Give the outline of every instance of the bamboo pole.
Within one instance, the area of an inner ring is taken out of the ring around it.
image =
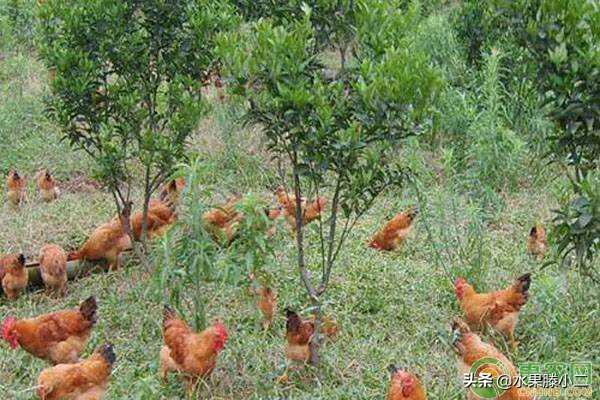
[[[107,270],[106,263],[104,260],[98,261],[81,261],[77,260],[67,262],[67,277],[69,281],[78,279],[85,276],[95,273],[102,272]],[[28,288],[37,287],[43,287],[43,282],[38,262],[31,262],[26,265],[29,279]]]
[[[107,271],[107,264],[105,260],[91,261],[76,260],[67,262],[67,275],[68,281],[76,280],[88,275]],[[43,287],[44,285],[39,267],[39,262],[33,261],[26,264],[26,267],[28,275],[28,283],[27,290]],[[3,292],[0,288],[0,297],[4,296]],[[127,250],[123,253],[128,254]]]

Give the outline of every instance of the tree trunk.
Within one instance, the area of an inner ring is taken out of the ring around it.
[[[123,207],[120,217],[122,228],[125,234],[127,234],[130,238],[133,251],[140,261],[145,268],[149,267],[148,266],[146,255],[143,248],[141,248],[140,243],[136,241],[131,228],[131,220],[132,202],[128,201]]]
[[[322,319],[321,306],[320,302],[313,302],[314,312],[313,310],[314,320],[314,333],[310,343],[310,364],[314,367],[318,367],[320,358],[319,355],[319,351],[321,346],[322,340],[321,327]]]

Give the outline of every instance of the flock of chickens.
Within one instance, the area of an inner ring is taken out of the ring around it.
[[[98,348],[88,359],[80,360],[96,320],[97,302],[91,296],[75,309],[56,312],[27,319],[5,318],[1,326],[1,336],[14,349],[20,347],[29,353],[55,365],[39,373],[37,395],[44,400],[100,400],[103,396],[116,358],[112,346],[108,343]],[[527,301],[531,278],[530,274],[524,274],[506,289],[488,293],[478,293],[463,277],[455,281],[455,294],[465,318],[452,321],[453,345],[457,352],[460,372],[469,372],[472,364],[483,357],[494,357],[504,364],[513,378],[517,376],[516,367],[492,344],[484,342],[476,332],[490,327],[506,336],[514,349],[517,345],[514,334],[520,310]],[[215,368],[218,356],[227,342],[228,330],[219,320],[201,332],[196,332],[169,306],[165,305],[163,315],[163,346],[160,352],[160,374],[165,379],[170,371],[177,373],[185,382],[189,393],[193,392],[199,379],[208,377]],[[130,216],[131,236],[125,233],[121,215],[95,229],[78,250],[68,253],[55,244],[47,244],[40,250],[39,261],[42,278],[49,294],[64,295],[67,281],[67,260],[105,260],[110,270],[119,268],[121,253],[131,247],[132,240],[139,240],[142,231],[143,213],[137,212]],[[163,187],[158,198],[150,201],[147,218],[148,238],[153,238],[165,232],[177,219],[176,209],[180,195],[185,186],[185,180],[180,178],[171,181]],[[316,333],[314,318],[301,318],[294,310],[286,309],[286,357],[294,363],[307,363],[311,357],[311,343]],[[239,224],[245,215],[236,209],[240,197],[231,197],[224,205],[208,211],[202,216],[203,222],[216,239],[227,244],[235,239]],[[369,246],[378,250],[393,250],[398,248],[410,232],[418,212],[415,207],[396,215],[369,241]],[[0,258],[0,279],[7,299],[16,299],[28,284],[28,275],[23,254],[11,254]],[[425,400],[427,395],[418,377],[410,372],[390,366],[391,378],[386,400]],[[271,221],[283,216],[292,228],[296,226],[296,197],[279,187],[275,194],[277,206],[264,212]],[[257,307],[264,316],[263,327],[269,328],[276,312],[277,296],[274,288],[260,285],[253,291],[257,297]],[[7,198],[15,207],[25,201],[25,179],[12,170],[7,177]],[[319,197],[311,201],[301,198],[301,223],[305,225],[319,218],[327,203],[326,197]],[[51,201],[59,196],[57,185],[49,171],[45,170],[37,174],[37,184],[42,200]],[[534,226],[527,240],[528,252],[539,258],[543,257],[547,247],[544,227]],[[334,338],[339,328],[334,318],[324,317],[320,332],[327,338]],[[498,397],[503,400],[534,399],[515,387]],[[470,390],[466,398],[473,400],[477,398]],[[272,236],[276,226],[265,233]]]

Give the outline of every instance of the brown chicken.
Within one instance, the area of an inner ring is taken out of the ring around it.
[[[262,325],[265,330],[269,329],[273,321],[277,306],[277,294],[268,283],[263,282],[261,283],[257,282],[253,273],[251,273],[247,276],[250,282],[249,290],[251,294],[256,296],[257,300],[256,305],[263,317]]]
[[[329,339],[335,339],[339,331],[339,325],[336,319],[330,316],[325,315],[322,318],[321,330],[325,336]]]
[[[455,293],[468,323],[473,330],[481,330],[489,323],[493,328],[507,336],[513,349],[517,346],[514,336],[514,331],[518,320],[519,312],[528,299],[528,292],[531,282],[531,275],[528,273],[521,276],[512,284],[506,289],[488,293],[477,293],[467,282],[464,278],[458,278],[455,283]]]
[[[48,361],[54,364],[69,363],[77,362],[86,344],[96,320],[97,303],[94,297],[90,297],[81,303],[78,308],[46,314],[33,318],[18,320],[12,317],[6,318],[2,324],[2,336],[13,349],[20,346],[26,351],[34,356]]]
[[[67,274],[67,254],[61,247],[51,244],[47,244],[40,249],[39,258],[39,266],[43,282],[48,292],[64,296],[66,292]]]
[[[104,396],[116,357],[111,344],[105,344],[87,359],[77,363],[65,364],[60,364],[42,371],[39,376],[37,393],[40,399],[45,400],[101,400]]]
[[[496,377],[500,375],[510,375],[514,382],[518,377],[517,370],[510,360],[495,347],[492,345],[482,341],[478,335],[472,332],[467,324],[462,320],[457,318],[452,322],[453,340],[453,344],[458,354],[458,367],[462,378],[465,374],[469,374],[473,364],[483,358],[489,357],[499,361],[502,367],[495,365],[484,365],[477,371],[477,375],[483,372],[489,373],[491,376]],[[526,391],[513,386],[497,398],[497,400],[534,400]],[[467,394],[467,400],[477,400],[481,398],[470,390]]]
[[[11,255],[5,256],[0,259],[0,274],[3,291],[7,298],[11,300],[15,300],[19,297],[21,293],[26,287],[29,279],[27,270],[25,266],[25,257],[21,254],[15,254]]]
[[[228,224],[241,218],[241,214],[235,210],[235,208],[241,198],[238,196],[231,196],[224,205],[215,208],[208,211],[203,214],[203,220],[205,224],[210,225],[221,228],[223,228]]]
[[[185,178],[180,177],[170,181],[164,185],[160,192],[159,199],[173,209],[179,204],[179,200],[182,193],[186,185]]]
[[[369,245],[371,247],[376,249],[389,251],[394,250],[402,244],[410,232],[414,221],[419,212],[417,208],[412,208],[404,212],[399,213],[393,218],[374,236]]]
[[[269,287],[263,286],[258,289],[258,294],[259,298],[257,304],[258,309],[260,310],[264,317],[263,324],[264,329],[269,329],[272,324],[274,316],[276,311],[277,303],[277,295],[275,291]]]
[[[275,196],[282,210],[282,213],[291,227],[294,228],[296,224],[296,199],[295,195],[288,193],[280,186],[276,191]],[[303,226],[319,218],[323,211],[327,203],[327,198],[320,196],[312,202],[308,202],[303,197],[301,200],[301,206],[302,222]]]
[[[193,391],[199,379],[209,376],[215,368],[218,355],[224,347],[228,337],[228,333],[224,325],[218,322],[201,332],[196,333],[181,319],[177,315],[171,307],[165,304],[163,320],[163,332],[164,344],[160,353],[160,369],[162,378],[166,379],[169,372],[177,372],[182,373],[182,378],[186,381],[188,393]]]
[[[282,207],[280,206],[277,207],[272,209],[266,208],[264,211],[266,216],[271,220],[275,220],[281,216],[282,214]]]
[[[393,365],[388,366],[391,376],[388,392],[386,400],[426,400],[427,398],[426,393],[419,379],[413,374],[407,371],[398,369]]]
[[[25,195],[26,181],[24,177],[20,176],[16,170],[11,170],[8,175],[6,180],[7,192],[7,197],[10,203],[14,206],[18,206],[25,201]]]
[[[273,224],[267,229],[266,236],[270,238],[276,234],[278,226],[277,225],[275,221],[282,215],[282,208],[283,207],[279,206],[273,209],[265,208],[264,212],[267,217],[270,221],[273,221]]]
[[[69,253],[68,260],[85,260],[92,261],[107,260],[109,270],[115,270],[119,268],[121,263],[121,253],[125,250],[131,248],[131,238],[124,232],[120,218],[116,218],[94,230],[79,250]]]
[[[284,213],[293,213],[295,206],[295,195],[286,191],[283,187],[278,187],[275,192],[275,196],[278,203]],[[305,203],[305,199],[301,199],[301,203]]]
[[[527,250],[530,254],[534,256],[539,260],[543,259],[547,250],[547,246],[546,231],[541,225],[537,225],[531,228],[527,241]]]
[[[285,309],[287,321],[286,324],[286,338],[287,342],[286,351],[286,357],[291,360],[295,361],[308,362],[311,356],[310,344],[314,334],[314,323],[312,319],[303,320],[297,313],[289,309]]]
[[[319,218],[324,210],[328,200],[324,197],[320,196],[312,202],[308,203],[302,210],[302,220],[303,226]],[[295,216],[292,221],[295,223]]]
[[[60,193],[55,180],[48,170],[46,169],[39,172],[37,176],[37,186],[40,193],[41,198],[46,202],[50,202],[57,199]]]
[[[235,209],[235,208],[241,198],[238,196],[231,196],[223,206],[215,208],[204,213],[202,217],[204,223],[207,229],[217,241],[223,241],[224,238],[227,245],[233,241],[237,234],[237,230],[240,221],[243,217],[243,215]]]
[[[151,200],[148,207],[147,228],[147,235],[148,239],[161,235],[176,221],[176,215],[168,205],[158,200]],[[131,227],[135,240],[140,240],[142,233],[143,211],[138,211],[131,216]]]

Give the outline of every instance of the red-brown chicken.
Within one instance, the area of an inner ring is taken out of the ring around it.
[[[289,309],[285,309],[287,321],[286,324],[286,338],[287,342],[286,351],[286,356],[289,360],[304,362],[309,362],[311,355],[310,344],[314,334],[314,322],[311,320],[304,320],[295,312]]]
[[[50,202],[57,199],[60,193],[55,180],[49,171],[46,169],[39,172],[37,176],[37,186],[40,193],[41,198],[46,202]]]
[[[115,270],[119,268],[121,263],[121,253],[125,250],[131,248],[131,239],[124,231],[120,218],[116,218],[102,225],[92,232],[86,241],[79,250],[69,253],[68,260],[87,260],[92,261],[107,260],[109,270]]]
[[[163,320],[163,332],[164,344],[160,353],[160,369],[162,378],[166,379],[168,372],[177,372],[182,373],[182,378],[186,381],[188,393],[193,391],[199,379],[209,376],[215,368],[218,355],[224,347],[228,337],[228,333],[224,325],[218,322],[201,332],[194,332],[182,319],[178,317],[173,309],[165,304]]]
[[[51,244],[47,244],[40,249],[39,258],[39,267],[43,282],[48,292],[58,295],[63,295],[66,293],[67,273],[67,253],[59,246]]]
[[[399,213],[393,218],[374,236],[369,245],[371,247],[380,250],[385,250],[389,251],[394,250],[402,244],[412,229],[414,220],[418,214],[418,208],[411,208],[412,209]]]
[[[509,375],[514,382],[518,376],[516,368],[508,358],[492,345],[482,341],[478,335],[472,332],[467,324],[462,320],[457,318],[452,322],[453,340],[453,344],[458,354],[458,368],[462,378],[466,374],[470,374],[472,365],[479,360],[489,357],[498,360],[503,367],[498,367],[498,365],[485,365],[477,371],[477,375],[484,372],[489,373],[492,377],[496,377],[500,375]],[[531,400],[534,398],[519,388],[513,385],[505,392],[500,396],[496,400]],[[478,400],[481,398],[469,390],[467,394],[467,400]]]
[[[244,215],[235,209],[240,199],[240,196],[234,196],[229,198],[227,202],[223,206],[215,208],[204,213],[202,217],[204,223],[207,229],[216,240],[223,241],[227,244],[231,243],[236,236],[239,223],[243,216]]]
[[[391,377],[386,400],[426,400],[427,398],[426,393],[419,379],[413,374],[407,371],[396,368],[393,364],[388,367],[391,374]]]
[[[161,190],[159,197],[160,201],[166,204],[173,209],[179,204],[179,200],[182,193],[186,185],[186,181],[184,177],[179,177],[168,182]]]
[[[231,196],[224,205],[214,208],[204,213],[202,218],[205,223],[206,224],[221,228],[225,227],[225,226],[233,221],[241,219],[241,215],[235,208],[241,198],[238,196]]]
[[[10,203],[14,206],[19,206],[25,199],[25,194],[26,182],[25,178],[20,175],[16,170],[11,170],[8,175],[6,180],[7,192],[7,197]]]
[[[75,363],[62,364],[43,370],[39,376],[37,393],[40,399],[45,400],[101,400],[104,396],[116,357],[111,344],[105,344],[86,360]]]
[[[488,323],[495,329],[508,337],[511,345],[514,349],[518,344],[515,340],[514,335],[514,331],[518,320],[519,312],[528,299],[528,292],[531,282],[531,275],[528,273],[521,276],[512,284],[507,289],[486,293],[477,293],[472,286],[468,284],[464,278],[458,278],[455,283],[455,293],[468,323],[473,330],[482,330]]]
[[[91,297],[81,303],[79,308],[47,314],[32,318],[18,320],[12,317],[6,318],[2,324],[2,338],[7,341],[13,349],[20,346],[26,351],[34,356],[48,361],[54,364],[69,363],[77,362],[86,344],[96,320],[97,303],[94,297]]]
[[[291,227],[295,229],[296,221],[296,196],[287,192],[280,186],[276,191],[275,196],[282,210],[282,213]],[[301,206],[302,224],[305,225],[319,218],[324,210],[328,200],[325,197],[319,196],[314,201],[310,202],[303,198],[301,200]]]
[[[541,225],[537,225],[532,227],[526,243],[528,252],[539,260],[543,259],[547,250],[548,244],[547,246],[546,231]]]
[[[0,259],[0,277],[4,293],[7,298],[11,300],[17,299],[28,284],[28,273],[25,264],[25,257],[21,254],[6,255]]]
[[[176,220],[176,215],[168,205],[158,200],[151,200],[148,205],[147,226],[147,238],[150,239],[163,234]],[[140,240],[142,232],[143,214],[142,210],[133,214],[131,218],[131,227],[135,240]]]

